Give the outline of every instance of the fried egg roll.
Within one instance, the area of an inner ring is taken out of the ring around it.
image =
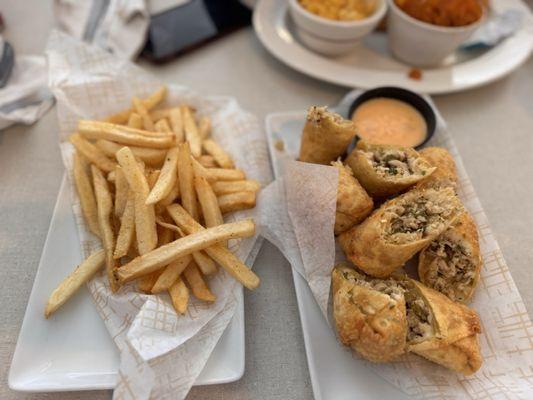
[[[460,215],[455,223],[421,252],[419,258],[418,271],[420,279],[424,284],[442,293],[451,299],[463,303],[469,302],[479,281],[482,262],[480,252],[477,228],[471,215],[465,211]]]
[[[356,147],[347,158],[345,162],[352,170],[356,178],[369,194],[374,198],[384,198],[400,192],[421,181],[431,175],[434,171],[436,167],[431,166],[428,161],[412,148],[398,146],[370,144],[362,140],[360,140]]]
[[[386,202],[359,225],[339,235],[339,242],[348,259],[364,272],[372,276],[384,278],[389,276],[415,254],[428,245],[451,225],[463,210],[462,204],[451,188],[438,190],[434,189],[418,190],[412,190]]]
[[[346,120],[338,114],[327,111],[327,107],[321,107],[313,106],[308,110],[307,119],[303,130],[300,148],[299,161],[328,165],[344,153],[356,134],[355,124],[350,120]]]
[[[372,212],[373,206],[373,200],[354,177],[350,168],[343,165],[339,160],[331,164],[339,170],[339,178],[337,196],[336,213],[334,230],[335,236],[349,229],[362,221]]]

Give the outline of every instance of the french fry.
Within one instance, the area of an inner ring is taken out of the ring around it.
[[[205,152],[213,157],[218,165],[223,168],[232,169],[235,167],[234,163],[230,155],[223,150],[216,142],[210,139],[205,139],[202,144]]]
[[[127,109],[111,115],[103,119],[104,123],[105,122],[116,124],[126,124],[132,111],[131,109]]]
[[[208,168],[206,168],[197,160],[193,157],[192,160],[193,168],[195,177],[196,176],[201,176],[205,178],[208,182],[215,182],[216,180],[213,176],[209,174]]]
[[[207,284],[203,278],[201,273],[196,264],[193,262],[185,269],[183,273],[184,277],[191,288],[194,296],[198,299],[203,301],[212,302],[216,301],[216,296],[211,292]]]
[[[209,256],[199,251],[192,253],[192,257],[199,267],[204,275],[211,275],[217,272],[216,264]],[[160,220],[156,220],[157,224],[162,227],[166,228],[166,231],[171,231],[176,232],[177,238],[186,236],[184,232],[180,228],[175,225]],[[172,263],[165,268],[168,269]]]
[[[45,308],[45,317],[47,318],[70,299],[82,285],[90,280],[102,267],[105,261],[105,250],[100,250],[92,254],[64,279],[52,293],[49,298]]]
[[[189,298],[189,291],[182,279],[179,276],[174,283],[169,289],[168,291],[173,304],[174,308],[178,313],[182,314],[186,314]]]
[[[150,110],[155,107],[162,102],[163,102],[166,97],[167,91],[167,87],[163,86],[146,98],[142,100],[143,104],[146,109]],[[130,108],[131,109],[124,110],[120,112],[107,117],[104,121],[116,124],[123,124],[127,122],[130,115],[134,110]]]
[[[132,260],[118,269],[117,274],[120,282],[124,283],[150,273],[159,269],[173,261],[184,256],[211,246],[216,243],[234,238],[247,237],[254,235],[255,231],[255,225],[251,219],[236,222],[202,230],[195,233],[176,240],[173,242],[153,250]]]
[[[241,192],[257,192],[260,188],[260,183],[254,180],[242,180],[240,181],[218,181],[211,184],[214,193],[218,196],[232,193]]]
[[[176,143],[183,143],[185,140],[184,126],[182,114],[180,108],[176,107],[169,110],[169,117],[171,128],[174,133]]]
[[[127,122],[127,126],[133,128],[138,129],[142,129],[143,125],[143,123],[142,119],[140,115],[136,113],[131,113]]]
[[[117,262],[113,257],[113,253],[115,245],[115,239],[113,230],[111,224],[111,218],[113,205],[110,191],[109,190],[107,182],[102,173],[96,166],[92,165],[93,184],[95,191],[98,214],[98,219],[103,247],[105,251],[106,267],[106,272],[112,292],[118,291],[119,286],[115,274],[117,267]]]
[[[181,111],[186,141],[190,144],[190,150],[191,154],[195,157],[199,157],[202,152],[202,144],[201,140],[195,120],[189,107],[187,106],[181,106]]]
[[[220,244],[216,244],[205,249],[205,252],[227,271],[231,275],[242,284],[249,289],[254,289],[258,287],[260,282],[258,276],[233,254],[226,248]],[[177,204],[174,204],[167,207],[167,211],[177,225],[188,235],[195,234],[206,230],[188,214],[184,208]],[[211,230],[216,228],[207,228]]]
[[[108,172],[114,170],[116,164],[110,159],[97,147],[88,141],[78,134],[72,134],[69,139],[70,141],[78,151],[92,163],[102,170]]]
[[[242,170],[236,169],[212,168],[206,168],[208,176],[207,178],[209,182],[218,181],[224,181],[245,180],[246,178],[245,174]]]
[[[107,174],[107,181],[110,182],[115,183],[116,179],[115,170],[111,171]]]
[[[154,294],[162,292],[169,289],[176,280],[185,269],[192,261],[192,258],[189,254],[172,262],[166,267],[162,271],[152,288],[152,293]]]
[[[151,119],[147,109],[144,105],[144,103],[138,98],[133,96],[132,101],[133,107],[140,116],[142,120],[144,129],[149,131],[153,131],[155,130],[153,121]]]
[[[204,253],[199,251],[191,254],[195,262],[200,269],[203,275],[211,275],[217,272],[217,268],[215,263],[209,256]]]
[[[195,187],[196,191],[203,214],[206,227],[211,227],[223,224],[224,222],[218,203],[217,198],[211,186],[204,177],[196,176],[195,179]]]
[[[239,192],[227,194],[218,197],[218,202],[220,210],[223,214],[227,213],[241,210],[248,209],[255,207],[256,201],[256,192]]]
[[[156,121],[156,122],[154,125],[155,130],[158,132],[170,134],[174,134],[173,133],[168,122],[166,118],[164,118]]]
[[[157,228],[158,232],[158,246],[161,246],[170,243],[174,240],[174,230],[172,229],[168,229],[166,225],[178,228],[175,225],[171,224],[167,224],[166,222],[160,221],[158,219],[158,223],[159,227]]]
[[[161,171],[157,169],[149,169],[145,171],[145,173],[148,185],[150,190],[154,187],[156,183],[159,178],[160,174]]]
[[[155,283],[159,277],[161,273],[161,271],[157,270],[159,271],[154,271],[153,273],[146,275],[140,278],[137,284],[137,288],[141,291],[147,294],[151,294],[152,293],[152,289]]]
[[[150,110],[154,108],[165,100],[167,93],[167,87],[163,85],[159,89],[143,100],[143,105],[144,105],[146,109]]]
[[[158,206],[162,206],[164,208],[169,205],[173,203],[180,195],[179,188],[179,180],[175,182],[175,183],[168,195],[166,196],[158,202]]]
[[[113,257],[116,259],[126,256],[133,242],[135,235],[135,194],[130,190],[127,195],[127,201],[121,218],[121,222],[119,232],[117,238]]]
[[[152,290],[155,284],[164,270],[162,269],[153,272],[140,278],[137,285],[139,289],[145,293],[150,294],[152,293]],[[158,237],[158,247],[169,243],[174,240],[174,233],[172,230],[166,229],[162,227],[157,227]]]
[[[210,118],[206,116],[202,116],[204,117],[201,117],[198,124],[198,128],[200,137],[202,140],[207,138],[210,136],[212,127]]]
[[[129,186],[127,181],[121,168],[118,164],[114,172],[115,174],[115,209],[114,207],[115,215],[118,217],[122,216],[125,208],[128,197]],[[109,177],[110,173],[108,176],[108,181]]]
[[[156,219],[156,223],[162,228],[165,228],[165,230],[177,233],[180,236],[178,237],[182,237],[186,236],[184,232],[177,226],[171,223],[166,222],[160,219]]]
[[[165,108],[161,109],[151,110],[149,114],[151,119],[154,121],[156,121],[165,118],[169,118],[170,112],[170,108]]]
[[[141,255],[147,253],[156,247],[157,243],[157,233],[155,219],[155,211],[153,205],[147,205],[146,202],[149,192],[149,187],[146,179],[139,165],[136,161],[131,151],[128,147],[124,147],[116,153],[117,159],[122,168],[131,189],[135,194],[135,227],[138,250]]]
[[[160,166],[164,161],[167,153],[167,149],[157,149],[142,147],[128,146],[136,158],[142,161],[146,164],[150,166]],[[96,141],[95,145],[103,151],[107,156],[114,157],[119,150],[125,146],[125,145],[102,139]]]
[[[173,143],[173,139],[170,135],[157,134],[163,136],[156,136],[149,132],[144,131],[119,125],[96,121],[81,120],[78,124],[78,130],[81,135],[90,139],[104,139],[114,141],[126,145],[130,145],[142,147],[165,149],[171,147]]]
[[[208,155],[203,155],[198,158],[198,161],[203,167],[208,168],[215,168],[218,166],[217,165],[214,158],[212,156]]]
[[[177,180],[179,147],[173,147],[168,152],[160,174],[158,179],[150,193],[147,199],[147,204],[154,204],[165,198],[172,190]]]
[[[178,162],[179,182],[181,201],[185,209],[196,219],[198,219],[198,210],[196,194],[194,187],[194,173],[191,154],[190,152],[189,143],[180,144]]]
[[[88,171],[88,164],[82,156],[76,152],[74,156],[74,165],[73,172],[74,180],[79,197],[82,211],[83,214],[90,231],[97,236],[100,237],[100,230],[98,222],[98,214],[96,201],[91,181],[91,178]]]

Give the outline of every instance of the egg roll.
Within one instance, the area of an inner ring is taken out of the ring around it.
[[[470,301],[480,278],[480,272],[482,263],[480,252],[477,228],[471,215],[465,211],[460,215],[455,223],[420,253],[419,257],[418,270],[420,279],[425,285],[438,291],[455,301],[466,303]]]
[[[362,140],[360,140],[355,148],[346,159],[345,163],[350,166],[356,178],[371,196],[378,199],[390,196],[405,190],[432,174],[435,169],[417,151],[412,148],[389,145],[370,144]]]
[[[387,362],[395,359],[406,352],[411,352],[454,371],[468,376],[478,370],[482,363],[478,335],[481,331],[479,318],[475,312],[462,304],[454,302],[445,296],[402,274],[395,274],[389,279],[372,278],[344,263],[334,267],[332,274],[334,322],[341,342],[358,352],[363,358],[375,362]]]
[[[344,153],[356,134],[356,127],[352,120],[346,120],[338,114],[327,111],[327,107],[321,107],[313,106],[308,111],[306,122],[302,134],[299,159],[300,161],[327,165],[336,160]]]
[[[394,280],[383,280],[370,278],[345,265],[339,265],[332,271],[333,297],[333,315],[340,340],[344,345],[349,346],[360,354],[366,359],[375,362],[385,362],[393,360],[405,352],[407,325],[405,302],[403,291]]]
[[[407,350],[454,371],[467,375],[471,375],[481,367],[482,359],[477,335],[481,332],[480,320],[476,312],[462,304],[451,300],[442,294],[414,280],[407,278],[399,283],[406,289],[404,293],[406,304],[408,329],[407,338]]]
[[[334,232],[337,235],[349,229],[362,221],[372,212],[373,206],[373,200],[354,177],[350,168],[343,165],[339,160],[331,164],[338,169],[339,174]]]
[[[439,189],[412,190],[384,203],[359,225],[339,235],[339,242],[348,259],[364,272],[375,277],[388,277],[414,255],[428,245],[451,225],[463,210],[463,206],[451,188]]]
[[[456,170],[456,166],[452,156],[446,149],[437,147],[428,147],[419,151],[419,154],[425,158],[429,163],[432,166],[436,168],[435,170],[431,175],[424,179],[415,186],[418,188],[437,188],[451,187],[456,189],[458,179]]]

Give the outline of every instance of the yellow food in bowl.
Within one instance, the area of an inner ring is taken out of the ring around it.
[[[368,17],[374,13],[377,7],[377,0],[299,0],[300,5],[308,11],[318,16],[332,20],[345,21],[352,21],[361,20]]]

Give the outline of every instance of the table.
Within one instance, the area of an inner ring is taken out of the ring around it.
[[[448,123],[469,174],[529,311],[533,315],[533,276],[530,271],[533,260],[533,230],[529,227],[533,218],[533,101],[533,57],[514,74],[488,86],[463,93],[436,97],[435,101]],[[7,388],[7,375],[64,169],[57,144],[57,123],[54,109],[33,126],[16,126],[0,132],[0,278],[2,283],[0,309],[0,398],[5,400],[84,399],[98,400],[111,398],[110,391],[42,394],[15,393]],[[246,372],[241,380],[232,384],[193,388],[190,399],[311,399],[312,394],[299,318],[289,264],[273,246],[265,243],[254,266],[263,283],[255,292],[245,291],[246,337]],[[140,64],[164,81],[188,85],[204,93],[236,96],[242,106],[262,120],[271,111],[304,109],[313,104],[335,104],[347,90],[320,82],[293,71],[270,56],[258,41],[251,28],[246,28],[163,66],[154,66],[144,62]],[[8,26],[3,35],[10,40],[19,54],[41,53],[53,21],[51,2],[0,0],[0,9]]]

